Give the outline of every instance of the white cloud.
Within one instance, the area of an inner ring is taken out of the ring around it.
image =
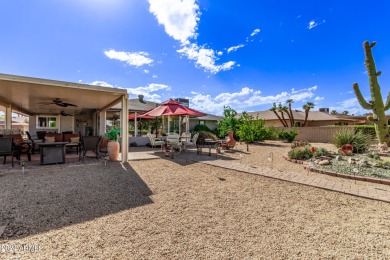
[[[233,51],[237,51],[236,50],[245,46],[244,44],[239,44],[241,45],[233,46],[227,49],[227,53],[229,53]]]
[[[213,49],[198,45],[197,43],[191,42],[191,40],[196,40],[197,36],[198,23],[200,20],[201,13],[197,4],[197,0],[149,0],[150,7],[149,11],[156,17],[159,24],[164,25],[165,31],[169,36],[178,41],[180,41],[181,47],[176,51],[191,60],[195,61],[196,67],[204,68],[205,71],[213,73],[217,73],[220,71],[232,69],[235,63],[234,61],[229,61],[219,65],[215,64],[218,59],[216,55],[221,55],[224,53],[214,51]]]
[[[249,35],[253,37],[254,36],[260,32],[260,28],[259,30],[258,28],[254,30],[254,31]]]
[[[219,56],[222,56],[224,54],[222,53],[224,52],[221,51],[217,52],[218,57]]]
[[[336,106],[332,106],[330,107],[330,111],[335,110],[339,112],[346,111],[350,112],[348,113],[351,114],[358,115],[362,115],[366,113],[368,113],[371,111],[363,109],[358,102],[357,98],[350,98],[339,102],[338,102]]]
[[[154,75],[153,73],[152,78],[158,78],[158,77],[155,73]]]
[[[317,24],[313,19],[312,21],[310,21],[307,28],[309,29],[309,30],[318,26],[318,22]]]
[[[199,7],[196,3],[196,0],[149,0],[150,7],[149,10],[156,17],[159,24],[164,25],[165,31],[168,35],[184,44],[189,44],[189,39],[196,38],[197,23],[198,23],[200,14]]]
[[[154,92],[162,91],[166,91],[171,90],[171,87],[167,85],[161,84],[152,83],[146,86],[142,86],[135,88],[126,88],[128,93],[130,96],[133,95],[137,96],[140,95],[144,95],[144,99],[150,101],[157,102],[161,102],[160,97],[161,99],[161,95]]]
[[[150,71],[146,69],[142,71],[145,73],[148,74]]]
[[[153,60],[147,57],[149,54],[146,52],[132,52],[134,53],[129,52],[117,51],[112,49],[108,51],[104,51],[104,53],[108,58],[118,60],[124,62],[125,62],[129,65],[133,66],[138,67],[145,65],[149,65],[153,63]]]
[[[283,92],[273,95],[264,96],[260,90],[255,90],[244,86],[239,92],[226,93],[222,93],[214,97],[214,98],[210,95],[193,91],[190,93],[194,96],[190,97],[191,101],[191,107],[207,113],[218,114],[222,114],[224,106],[228,105],[238,111],[248,110],[248,108],[264,105],[268,105],[271,107],[273,103],[283,102],[284,104],[287,99],[292,99],[296,102],[303,101],[314,96],[315,87],[300,90],[289,93],[287,92]]]
[[[318,102],[319,101],[324,100],[324,97],[321,97],[317,96],[314,100]]]
[[[104,81],[94,81],[88,84],[96,86],[108,87],[113,88],[115,87],[111,84]]]
[[[236,62],[232,61],[231,61],[224,63],[220,65],[216,65],[215,62],[217,59],[216,55],[215,57],[215,52],[214,50],[201,47],[195,44],[190,44],[177,51],[179,53],[191,60],[195,61],[197,67],[201,67],[205,69],[205,71],[207,71],[215,74],[219,72],[220,71],[229,70],[233,68]]]

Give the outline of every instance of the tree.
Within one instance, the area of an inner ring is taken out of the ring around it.
[[[225,106],[224,109],[224,118],[221,119],[218,124],[218,132],[220,137],[222,137],[226,136],[229,131],[233,131],[235,134],[238,129],[238,125],[240,120],[237,116],[237,112],[229,106]]]
[[[314,103],[310,102],[307,102],[303,107],[303,108],[305,111],[305,119],[303,124],[302,127],[305,127],[307,122],[308,117],[310,110],[310,109],[314,108]]]
[[[247,113],[248,112],[243,112],[240,118],[239,122],[238,131],[237,133],[241,141],[245,142],[247,146],[247,151],[249,151],[249,143],[252,143],[258,141],[263,141],[266,139],[270,138],[272,134],[270,129],[265,127],[264,128],[265,120],[263,119],[255,118]]]
[[[331,113],[333,115],[337,115],[338,114],[336,110],[332,110]]]
[[[277,117],[283,125],[285,127],[287,127],[286,122],[285,124],[285,120],[284,122],[278,113],[277,114],[278,109],[275,102],[274,104],[273,102],[273,107],[269,110],[273,112],[274,112]]]
[[[278,107],[278,112],[281,113],[281,117],[283,121],[285,126],[288,127],[288,124],[286,118],[284,116],[284,112],[288,111],[287,110],[287,107],[286,106],[282,106],[281,102],[279,102]]]
[[[293,102],[294,102],[293,99],[289,99],[285,102],[288,104],[289,112],[289,114],[291,126],[295,126],[295,122],[292,109],[291,107]]]
[[[349,111],[346,110],[341,113],[344,115],[349,115]]]

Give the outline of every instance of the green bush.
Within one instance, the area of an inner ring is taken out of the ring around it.
[[[379,154],[375,152],[371,152],[367,153],[367,156],[370,158],[372,158],[376,160],[379,160],[380,158]]]
[[[207,139],[211,139],[215,141],[218,139],[216,135],[212,133],[204,131],[200,131],[199,133],[198,131],[199,135],[197,141],[198,144],[204,144],[206,138]]]
[[[205,131],[206,132],[213,132],[205,125],[201,125],[199,124],[195,126],[194,129],[195,132]]]
[[[291,159],[302,160],[306,160],[310,159],[313,155],[313,154],[310,147],[296,147],[288,152],[288,157]]]
[[[278,139],[282,140],[286,140],[286,141],[291,143],[292,142],[293,142],[295,138],[298,134],[298,132],[294,129],[293,129],[289,131],[285,131],[282,129],[281,131],[277,133],[277,135]]]
[[[376,133],[374,125],[357,125],[359,126],[354,126],[355,133],[360,132],[364,132],[362,133],[367,134],[369,135],[373,138],[376,138]]]
[[[315,149],[313,155],[314,157],[327,156],[331,156],[331,154],[327,149],[323,148],[313,148]]]
[[[354,148],[353,152],[365,152],[369,147],[372,138],[370,134],[366,134],[361,131],[357,131],[356,133],[350,129],[345,128],[336,132],[333,138],[333,142],[334,144],[337,148],[341,148],[343,144],[351,144]]]

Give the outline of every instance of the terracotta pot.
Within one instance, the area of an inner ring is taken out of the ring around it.
[[[108,155],[110,160],[112,161],[116,161],[118,160],[119,152],[119,146],[120,148],[119,142],[117,142],[112,140],[108,142],[107,149]]]

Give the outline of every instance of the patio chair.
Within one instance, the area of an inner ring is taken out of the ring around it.
[[[87,157],[92,157],[86,155],[88,151],[93,151],[95,154],[96,155],[91,158],[94,158],[99,159],[99,148],[100,136],[83,136],[82,139],[81,144],[82,142],[80,156],[84,157],[83,158],[83,163],[86,156]]]
[[[169,145],[173,147],[175,149],[180,151],[178,152],[181,152],[181,148],[182,144],[180,140],[180,135],[176,134],[169,134],[167,137],[167,145]]]
[[[149,133],[147,133],[147,136],[149,139],[151,147],[153,148],[157,146],[158,146],[162,147],[165,143],[165,141],[159,138],[157,138],[156,139],[155,134]]]
[[[3,163],[4,165],[6,162],[6,157],[11,155],[12,167],[14,167],[14,163],[13,159],[14,155],[13,144],[13,138],[0,138],[0,156],[4,156]]]
[[[225,150],[229,150],[234,148],[236,144],[236,140],[234,138],[233,131],[229,131],[228,134],[228,135],[225,140],[221,142],[220,147]]]
[[[199,134],[200,133],[197,133],[193,135],[192,139],[188,141],[186,140],[184,144],[185,151],[188,147],[197,147],[197,141]]]
[[[38,136],[34,136],[34,137],[28,132],[30,131],[26,131],[26,133],[28,137],[28,138],[31,143],[32,148],[31,153],[34,154],[36,150],[39,151],[39,143],[40,143],[44,142],[44,139],[39,139]]]

